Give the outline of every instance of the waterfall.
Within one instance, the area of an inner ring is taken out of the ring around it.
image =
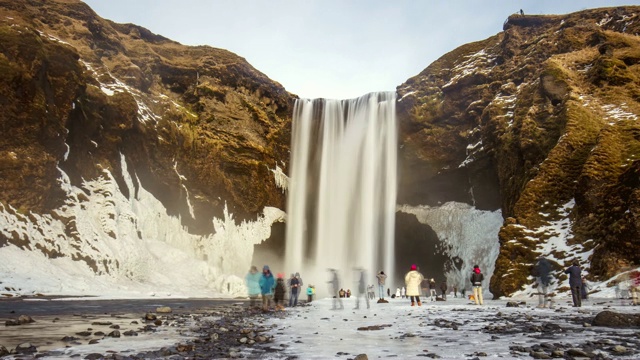
[[[394,264],[394,232],[397,184],[397,128],[395,110],[396,96],[394,92],[379,92],[348,100],[300,99],[296,101],[293,115],[290,180],[287,207],[288,216],[286,234],[285,269],[288,273],[300,272],[306,284],[315,284],[317,292],[324,293],[329,276],[327,269],[338,269],[345,280],[342,287],[356,290],[352,282],[355,268],[363,268],[370,271],[366,284],[373,284],[375,279],[373,275],[382,269],[392,280]]]

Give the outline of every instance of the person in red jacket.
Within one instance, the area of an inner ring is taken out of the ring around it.
[[[482,281],[484,280],[484,276],[481,271],[478,265],[475,265],[470,279],[472,286],[473,286],[474,298],[476,305],[483,305],[483,298]]]

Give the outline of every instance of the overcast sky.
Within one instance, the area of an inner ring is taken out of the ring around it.
[[[508,16],[522,9],[527,14],[563,14],[590,8],[640,4],[640,0],[493,0],[489,1],[471,0],[209,0],[85,0],[100,16],[121,23],[133,23],[186,45],[208,45],[229,50],[244,58],[256,68],[284,86],[288,91],[304,98],[320,97],[342,99],[357,97],[372,91],[392,91],[410,77],[416,75],[439,57],[463,44],[484,39],[499,32]]]

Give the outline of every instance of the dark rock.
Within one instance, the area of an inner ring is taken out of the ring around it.
[[[119,330],[115,330],[111,332],[106,336],[110,337],[119,338],[121,335]]]
[[[390,327],[393,325],[387,324],[384,325],[375,325],[363,327],[356,328],[358,329],[356,330],[363,331],[381,330],[385,328],[386,327]]]
[[[606,310],[597,314],[593,320],[592,323],[593,326],[620,327],[636,327],[640,326],[640,314],[630,313],[618,313],[611,311]]]
[[[85,356],[84,359],[89,360],[97,360],[104,359],[104,357],[102,354],[98,353],[90,353]]]
[[[76,333],[76,335],[84,337],[90,336],[92,333],[89,331],[84,331]]]
[[[180,344],[176,345],[176,351],[181,352],[193,351],[194,349],[194,345],[184,344]]]
[[[100,321],[96,322],[92,322],[91,325],[96,326],[108,326],[113,324],[112,322],[104,321]]]
[[[506,307],[519,307],[518,303],[517,302],[509,301],[511,302],[507,302]]]
[[[552,357],[548,354],[544,352],[536,352],[532,351],[531,353],[530,351],[530,356],[535,359],[551,359]]]
[[[575,357],[591,357],[588,353],[581,349],[576,348],[572,348],[567,350],[565,355],[567,355]]]
[[[531,349],[530,348],[526,348],[522,346],[514,345],[513,346],[509,346],[509,349],[512,351],[521,352],[525,353],[530,352]]]
[[[560,350],[554,350],[553,352],[552,350],[551,356],[554,358],[564,358],[564,351]]]
[[[26,315],[20,315],[18,319],[18,321],[22,324],[32,323],[35,322],[30,316]]]
[[[153,321],[157,319],[157,316],[155,314],[151,313],[146,313],[144,319],[144,320],[149,321]]]
[[[138,333],[136,331],[132,330],[130,330],[123,332],[123,335],[126,336],[138,336]]]
[[[9,352],[5,346],[0,345],[0,357],[4,357],[3,356],[9,355]]]
[[[15,351],[16,353],[21,354],[32,354],[37,352],[37,348],[33,345],[31,343],[25,342],[27,343],[22,343],[16,346]]]

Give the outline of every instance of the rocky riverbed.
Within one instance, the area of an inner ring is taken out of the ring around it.
[[[345,310],[331,310],[330,298],[276,312],[266,312],[248,308],[246,301],[189,308],[171,308],[159,306],[152,311],[135,314],[67,314],[52,318],[34,316],[30,323],[28,314],[20,319],[18,314],[7,320],[0,342],[10,341],[13,345],[0,348],[0,354],[13,359],[58,358],[101,359],[208,359],[235,358],[258,359],[303,359],[437,358],[481,359],[485,357],[536,359],[562,358],[567,359],[640,359],[640,308],[605,299],[594,300],[579,310],[560,303],[553,309],[538,309],[533,302],[488,301],[484,306],[475,306],[462,299],[452,299],[446,302],[423,303],[422,307],[411,307],[406,301],[395,299],[386,304],[372,304],[370,309],[353,309],[353,299],[345,299]],[[35,328],[40,335],[20,343],[21,334],[33,334]],[[47,333],[44,328],[57,329],[54,333]]]
[[[264,354],[274,353],[280,349],[269,346],[273,341],[272,326],[265,325],[265,320],[273,318],[280,319],[285,317],[285,312],[266,312],[248,307],[244,300],[189,308],[172,308],[168,306],[158,306],[152,311],[141,313],[110,312],[104,313],[66,313],[59,316],[46,314],[35,316],[25,315],[5,316],[3,333],[0,337],[0,357],[19,359],[51,358],[114,359],[202,359],[225,358],[264,358]]]

